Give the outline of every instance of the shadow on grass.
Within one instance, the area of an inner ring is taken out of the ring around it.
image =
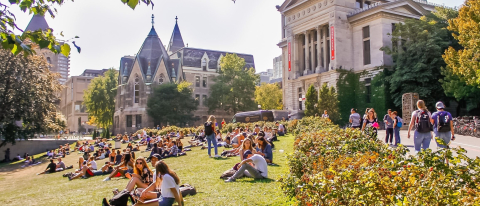
[[[242,181],[240,182],[255,183],[269,183],[274,182],[277,180],[269,179],[271,178],[261,179],[254,179],[246,177],[245,177],[241,179]]]

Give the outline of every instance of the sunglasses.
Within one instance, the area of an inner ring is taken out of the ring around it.
[[[143,162],[136,162],[136,164],[143,164]]]

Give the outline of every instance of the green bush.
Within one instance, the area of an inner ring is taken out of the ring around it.
[[[296,198],[300,205],[439,205],[480,205],[480,158],[472,159],[465,156],[466,151],[462,148],[441,150],[434,152],[427,150],[420,153],[416,156],[408,155],[408,149],[402,145],[392,149],[377,139],[364,136],[359,130],[343,129],[324,120],[317,118],[305,118],[296,122],[296,126],[292,129],[297,136],[294,145],[294,153],[288,155],[289,172],[280,180],[282,189],[287,196]],[[445,158],[450,161],[450,166],[444,163]],[[458,155],[453,157],[453,151]]]

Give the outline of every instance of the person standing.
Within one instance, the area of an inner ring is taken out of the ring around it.
[[[205,134],[208,144],[208,153],[209,157],[213,157],[211,155],[211,153],[212,143],[215,151],[215,158],[221,157],[218,154],[217,143],[214,132],[215,130],[215,122],[216,124],[215,116],[211,115],[207,121],[206,123],[205,121],[204,128]]]
[[[433,113],[431,122],[433,123],[433,129],[435,136],[441,139],[445,142],[445,145],[441,144],[437,142],[437,146],[443,148],[447,148],[450,142],[450,140],[455,140],[453,125],[452,119],[453,119],[452,115],[447,111],[444,110],[444,106],[443,102],[438,101],[436,105],[437,112]]]
[[[385,142],[386,144],[390,143],[390,145],[392,145],[393,139],[393,122],[394,122],[392,118],[391,117],[392,113],[391,109],[388,109],[387,114],[385,115],[383,120],[384,120],[386,132]]]
[[[367,114],[366,118],[363,121],[362,132],[366,132],[364,133],[371,138],[376,138],[377,136],[377,130],[376,125],[378,125],[377,120],[375,117],[375,115],[373,109],[370,109]]]
[[[361,122],[360,118],[361,119],[360,115],[356,112],[356,109],[352,108],[351,110],[351,114],[349,118],[349,122],[351,123],[351,127],[355,129],[360,129],[361,127],[360,122]]]
[[[3,161],[7,162],[10,162],[11,161],[10,156],[10,148],[7,148],[5,152],[5,160]]]
[[[414,147],[417,154],[421,149],[425,149],[429,148],[430,142],[433,139],[431,133],[433,129],[433,125],[431,123],[431,114],[426,107],[424,100],[417,100],[417,106],[418,110],[412,112],[412,115],[408,130],[407,137],[410,138],[410,132],[415,125],[414,140]]]
[[[392,114],[392,119],[394,120],[393,125],[394,134],[395,140],[395,146],[397,146],[401,143],[400,134],[400,129],[403,125],[403,121],[398,115],[397,111],[393,111]]]

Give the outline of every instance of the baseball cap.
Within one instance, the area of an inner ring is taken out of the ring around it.
[[[250,150],[246,150],[243,155],[243,158],[246,159],[248,158],[248,155],[253,154]]]
[[[436,108],[440,109],[444,109],[444,104],[440,101],[436,103]]]

